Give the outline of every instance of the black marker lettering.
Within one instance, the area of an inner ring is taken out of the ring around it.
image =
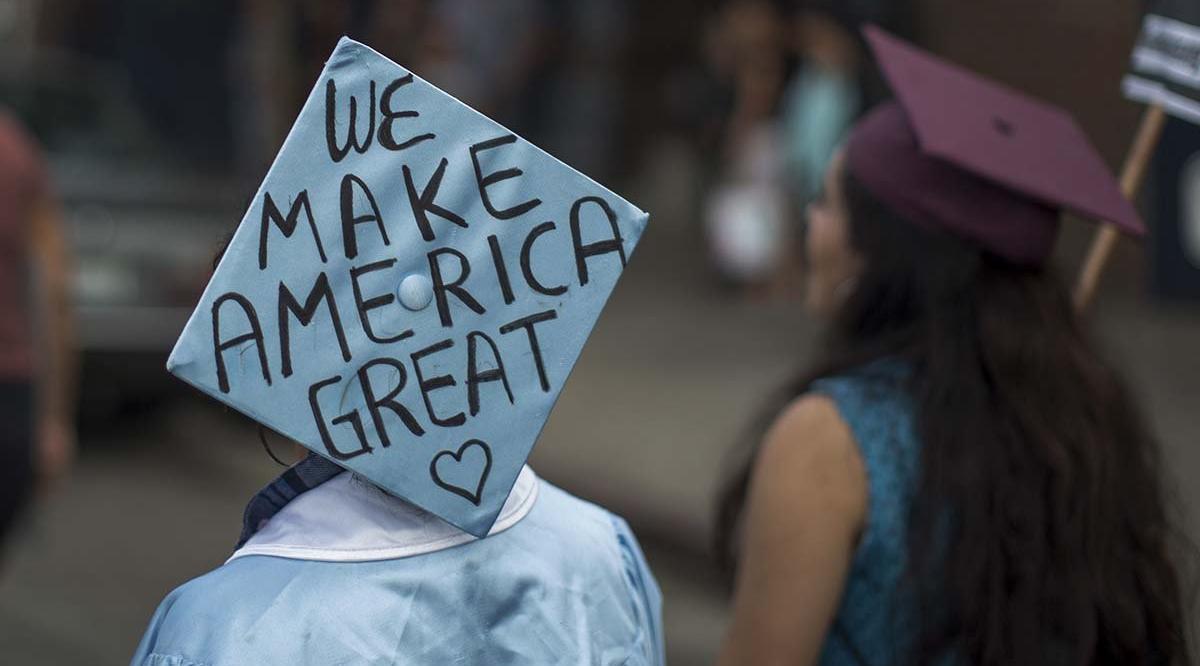
[[[359,448],[349,452],[344,452],[338,449],[333,441],[319,405],[318,396],[320,390],[328,386],[334,385],[341,381],[341,375],[317,382],[310,386],[308,393],[310,408],[317,426],[324,445],[330,456],[336,460],[345,461],[365,453],[369,453],[373,450],[367,441],[361,421],[356,411],[344,414],[334,419],[331,423],[337,425],[349,422],[354,430],[359,441]]]
[[[364,399],[383,447],[389,447],[391,443],[383,418],[381,409],[388,409],[400,419],[412,434],[418,437],[424,435],[424,430],[405,406],[395,400],[405,386],[407,375],[404,367],[400,361],[392,358],[382,357],[366,363],[359,369],[357,374]],[[370,377],[370,369],[378,365],[383,365],[395,369],[399,377],[396,386],[381,398],[377,398]]]
[[[604,199],[594,196],[588,196],[575,201],[570,212],[570,220],[579,284],[582,286],[587,284],[589,280],[587,258],[614,252],[618,253],[622,267],[626,265],[627,258],[623,246],[623,239],[620,233],[615,213],[610,206]],[[606,216],[611,228],[612,234],[612,239],[583,244],[582,238],[580,212],[582,207],[586,203],[592,203],[598,205]]]
[[[374,81],[370,81],[369,96],[369,124],[365,140],[360,143],[356,132],[357,112],[357,99],[354,95],[350,96],[348,128],[348,135],[345,146],[341,147],[337,145],[336,129],[337,119],[336,97],[337,93],[335,80],[331,78],[327,81],[326,90],[326,133],[327,145],[330,156],[335,163],[343,161],[352,146],[357,153],[364,153],[370,146],[375,130],[375,119],[376,85]]]
[[[356,232],[357,225],[367,222],[375,222],[385,246],[391,245],[390,243],[379,208],[373,195],[363,180],[353,174],[346,174],[341,181],[340,194],[340,204],[343,242],[346,259],[354,259],[358,253],[358,246]],[[365,196],[371,210],[370,214],[355,216],[354,185],[358,186]]]
[[[349,272],[358,316],[364,332],[371,341],[380,344],[386,344],[400,341],[413,336],[413,332],[410,328],[390,337],[381,337],[375,334],[371,325],[368,314],[370,310],[386,306],[394,302],[397,297],[390,291],[383,294],[364,299],[361,286],[359,280],[362,275],[392,267],[396,263],[396,259],[388,259],[356,267],[351,268]]]
[[[393,124],[396,119],[403,118],[417,118],[420,114],[414,110],[393,111],[391,104],[392,95],[402,87],[413,82],[413,77],[411,73],[395,80],[385,88],[380,98],[380,110],[384,120],[380,125],[378,137],[380,145],[389,150],[398,151],[406,149],[424,141],[434,139],[436,135],[432,133],[427,133],[412,137],[402,142],[397,142],[393,132]]]
[[[445,327],[453,327],[453,322],[446,294],[451,293],[470,309],[478,314],[485,314],[485,309],[462,285],[470,274],[470,265],[468,259],[461,253],[451,248],[441,248],[428,253],[432,282],[432,287],[436,300],[441,323]],[[439,256],[450,255],[456,257],[459,263],[459,273],[457,278],[452,282],[447,283],[442,273]]]
[[[557,296],[567,292],[566,284],[554,287],[546,287],[533,275],[531,255],[533,245],[537,238],[545,233],[556,229],[555,222],[545,222],[531,229],[523,244],[520,256],[520,265],[527,284],[535,291],[544,295]]]
[[[327,263],[327,258],[313,215],[307,190],[302,190],[294,199],[285,218],[269,193],[265,193],[262,215],[259,249],[259,266],[261,271],[266,269],[268,261],[267,243],[270,225],[272,221],[279,229],[285,238],[291,238],[298,224],[299,215],[303,211],[307,217],[308,223],[322,263]]]
[[[473,163],[477,184],[482,202],[486,210],[495,218],[499,220],[505,220],[517,217],[530,211],[542,203],[540,199],[536,198],[523,202],[502,210],[496,209],[486,189],[496,183],[522,175],[523,171],[517,167],[496,171],[484,176],[478,153],[516,142],[516,135],[509,134],[472,145],[469,149]]]
[[[552,320],[557,318],[557,313],[553,310],[547,310],[514,321],[504,325],[499,330],[502,335],[506,335],[518,329],[525,329],[542,390],[547,393],[550,389],[543,362],[540,344],[534,326],[539,323]]]
[[[441,184],[448,161],[443,157],[437,168],[424,187],[418,192],[408,165],[402,165],[402,172],[413,215],[423,238],[427,242],[435,240],[435,236],[429,221],[428,214],[432,213],[463,228],[468,228],[466,221],[460,216],[437,204],[435,200]]]
[[[476,416],[479,412],[479,385],[486,382],[501,381],[511,405],[514,403],[514,397],[504,367],[503,361],[495,342],[483,332],[473,331],[467,334],[468,357],[466,382],[468,390],[468,396],[469,410],[472,417]],[[478,365],[477,345],[478,341],[483,341],[490,349],[496,366],[491,369],[480,371]]]
[[[417,377],[419,386],[427,412],[433,424],[444,427],[454,427],[461,426],[466,420],[465,414],[460,412],[445,419],[440,418],[436,414],[430,398],[430,393],[439,389],[456,386],[456,382],[451,375],[441,375],[425,379],[419,360],[428,356],[453,347],[453,340],[447,339],[413,353],[411,358]]]
[[[510,281],[497,235],[488,235],[488,241],[498,281],[504,301],[506,305],[511,305],[515,300],[512,290]]]
[[[351,355],[340,319],[333,292],[330,287],[327,275],[323,271],[317,278],[302,307],[283,282],[279,282],[278,297],[278,316],[279,336],[282,365],[282,376],[289,377],[292,373],[289,324],[289,315],[294,315],[302,326],[308,326],[312,321],[321,302],[325,302],[341,351],[343,360],[347,362],[351,361]]]
[[[214,351],[220,392],[229,393],[230,389],[223,353],[227,350],[239,346],[246,341],[252,341],[256,344],[262,375],[268,386],[272,385],[267,361],[262,331],[257,314],[251,302],[243,296],[235,292],[229,292],[217,298],[212,304],[212,320]],[[221,306],[227,302],[234,302],[241,308],[247,319],[250,327],[250,332],[222,341],[220,337],[220,320]]]

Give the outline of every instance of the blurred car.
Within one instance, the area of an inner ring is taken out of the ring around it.
[[[65,53],[23,71],[0,71],[0,101],[15,109],[42,143],[61,207],[74,261],[73,292],[83,369],[80,403],[84,419],[107,418],[126,407],[155,401],[181,386],[164,372],[165,360],[207,280],[217,248],[239,219],[239,203],[230,179],[180,159],[149,130],[123,79],[115,70]]]
[[[178,385],[164,371],[166,358],[205,285],[216,249],[238,219],[235,210],[213,204],[210,193],[220,185],[171,169],[153,170],[145,164],[116,164],[52,152],[50,158],[73,248],[75,265],[73,289],[76,306],[78,340],[84,359],[84,416],[106,414],[123,407],[154,400]]]

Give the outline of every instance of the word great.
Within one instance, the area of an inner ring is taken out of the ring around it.
[[[384,417],[384,410],[391,411],[414,437],[425,435],[425,429],[409,408],[396,399],[407,385],[409,375],[404,362],[397,358],[386,356],[370,360],[357,369],[353,380],[362,395],[366,411],[371,419],[383,448],[390,447],[392,439]],[[373,451],[363,426],[363,419],[357,408],[329,419],[323,412],[319,399],[322,391],[338,386],[342,380],[341,374],[313,383],[308,390],[309,405],[326,450],[335,460],[347,460]],[[501,352],[492,337],[481,331],[473,330],[465,335],[467,358],[464,368],[467,410],[472,418],[480,414],[480,386],[490,382],[499,382],[510,405],[516,403]],[[455,339],[440,340],[408,355],[429,423],[446,428],[458,427],[466,423],[467,415],[461,410],[452,414],[439,414],[430,398],[434,392],[459,386],[453,374],[429,376],[426,367],[429,359],[454,347]],[[541,343],[537,333],[536,325],[555,319],[557,314],[550,309],[499,326],[499,335],[506,335],[519,331],[524,332],[542,391],[548,392],[550,387],[542,357]],[[348,451],[338,449],[330,434],[329,425],[349,425],[356,435],[358,447]],[[392,385],[385,395],[379,396],[380,374]],[[480,360],[481,352],[491,356],[487,366]],[[372,372],[376,367],[390,371],[384,373]]]

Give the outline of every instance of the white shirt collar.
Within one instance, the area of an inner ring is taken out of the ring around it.
[[[229,561],[248,555],[267,555],[295,559],[344,562],[395,559],[434,552],[472,541],[477,538],[409,503],[385,493],[364,479],[350,473],[343,473],[298,497],[283,508],[241,548],[230,557]],[[510,528],[524,518],[534,506],[538,493],[539,480],[527,464],[520,473],[489,535],[497,534]]]

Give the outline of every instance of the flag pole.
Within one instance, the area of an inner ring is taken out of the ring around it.
[[[1130,200],[1134,199],[1144,178],[1146,169],[1160,138],[1166,117],[1163,108],[1159,103],[1148,107],[1143,114],[1134,142],[1125,160],[1120,179],[1121,192]],[[1095,234],[1076,285],[1074,297],[1076,308],[1081,312],[1085,311],[1094,297],[1101,277],[1119,237],[1116,227],[1110,224],[1103,224]]]

